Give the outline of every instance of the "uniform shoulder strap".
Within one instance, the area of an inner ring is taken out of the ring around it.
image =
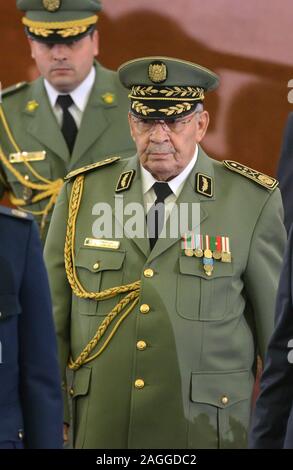
[[[92,171],[99,168],[110,165],[117,162],[122,158],[118,156],[113,156],[107,158],[103,160],[80,168],[72,171],[69,173],[67,175],[64,179],[69,180],[81,174]]]
[[[238,162],[230,160],[224,160],[223,162],[224,166],[230,170],[239,174],[249,179],[271,191],[275,189],[279,184],[277,180],[265,174],[251,168]]]
[[[28,82],[20,82],[18,83],[13,85],[2,90],[2,97],[5,97],[11,95],[24,88],[28,86]]]

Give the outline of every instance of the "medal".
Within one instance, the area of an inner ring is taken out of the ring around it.
[[[184,252],[186,256],[191,257],[192,257],[194,253],[192,249],[185,249]]]
[[[229,237],[222,237],[222,262],[229,263],[231,263],[232,259],[230,250],[229,241]]]
[[[220,251],[216,250],[214,251],[213,252],[213,258],[216,260],[221,260],[222,256],[222,253]]]
[[[203,244],[202,235],[198,234],[196,234],[195,237],[195,244],[196,246],[194,252],[194,256],[199,258],[203,256]]]
[[[201,249],[195,249],[194,252],[195,257],[201,258],[202,256],[203,258],[203,250]]]
[[[194,239],[194,235],[185,233],[182,238],[183,238],[183,248],[185,256],[191,257],[194,255],[194,251],[193,251],[195,247]]]
[[[212,275],[213,269],[213,265],[212,265],[206,264],[208,265],[204,265],[204,270],[206,274],[206,275],[210,277]]]

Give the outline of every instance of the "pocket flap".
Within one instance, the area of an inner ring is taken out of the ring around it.
[[[11,316],[20,314],[21,312],[21,307],[18,299],[16,295],[14,294],[0,294],[0,320]]]
[[[191,386],[191,398],[192,402],[209,404],[221,408],[226,408],[240,401],[250,399],[253,384],[250,372],[247,369],[242,371],[220,372],[204,372],[192,373]]]
[[[210,277],[206,275],[203,266],[203,258],[190,257],[186,256],[181,256],[179,259],[179,270],[181,274],[184,274],[197,276],[209,281],[214,279],[218,277],[225,277],[233,275],[233,268],[232,263],[224,263],[220,261],[214,260],[214,267],[212,275]]]
[[[91,376],[92,369],[88,367],[82,366],[81,368],[74,373],[72,392],[72,398],[79,396],[87,395],[89,388]]]
[[[107,270],[120,270],[122,266],[125,256],[125,252],[121,251],[89,248],[85,247],[81,247],[78,252],[75,261],[76,266],[84,268],[92,272],[98,273]]]

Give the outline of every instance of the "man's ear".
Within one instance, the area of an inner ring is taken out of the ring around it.
[[[133,140],[135,143],[135,132],[133,127],[133,123],[131,118],[131,114],[132,113],[128,112],[128,120],[130,129],[130,133]]]
[[[208,111],[205,110],[203,111],[197,115],[197,143],[199,143],[204,137],[206,133],[209,123],[209,115]]]
[[[32,58],[35,59],[34,48],[34,41],[32,39],[28,38],[28,42],[30,47],[31,55]]]
[[[92,38],[92,40],[94,44],[94,55],[95,57],[99,55],[99,34],[97,30],[96,29],[93,33]]]

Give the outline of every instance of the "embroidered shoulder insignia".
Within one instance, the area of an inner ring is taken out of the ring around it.
[[[223,164],[230,170],[240,174],[250,179],[264,187],[270,190],[274,190],[279,184],[276,179],[244,165],[240,163],[234,161],[228,160],[223,160]]]
[[[22,211],[18,209],[6,207],[4,206],[0,206],[0,215],[10,216],[13,217],[30,220],[33,220],[33,216],[30,214],[26,212]]]
[[[213,188],[213,180],[210,176],[200,173],[196,173],[195,191],[198,193],[206,196],[212,198],[214,193]]]
[[[135,175],[135,170],[131,170],[129,171],[123,172],[119,177],[116,187],[115,192],[121,192],[126,190],[129,189],[132,183],[133,179]]]
[[[20,90],[28,86],[28,82],[20,82],[16,84],[6,88],[2,91],[2,97],[5,97],[11,95]]]
[[[65,180],[70,180],[70,179],[79,175],[83,173],[91,171],[96,169],[102,167],[112,164],[120,160],[120,157],[116,156],[114,156],[106,159],[80,168],[72,171],[66,175]]]

